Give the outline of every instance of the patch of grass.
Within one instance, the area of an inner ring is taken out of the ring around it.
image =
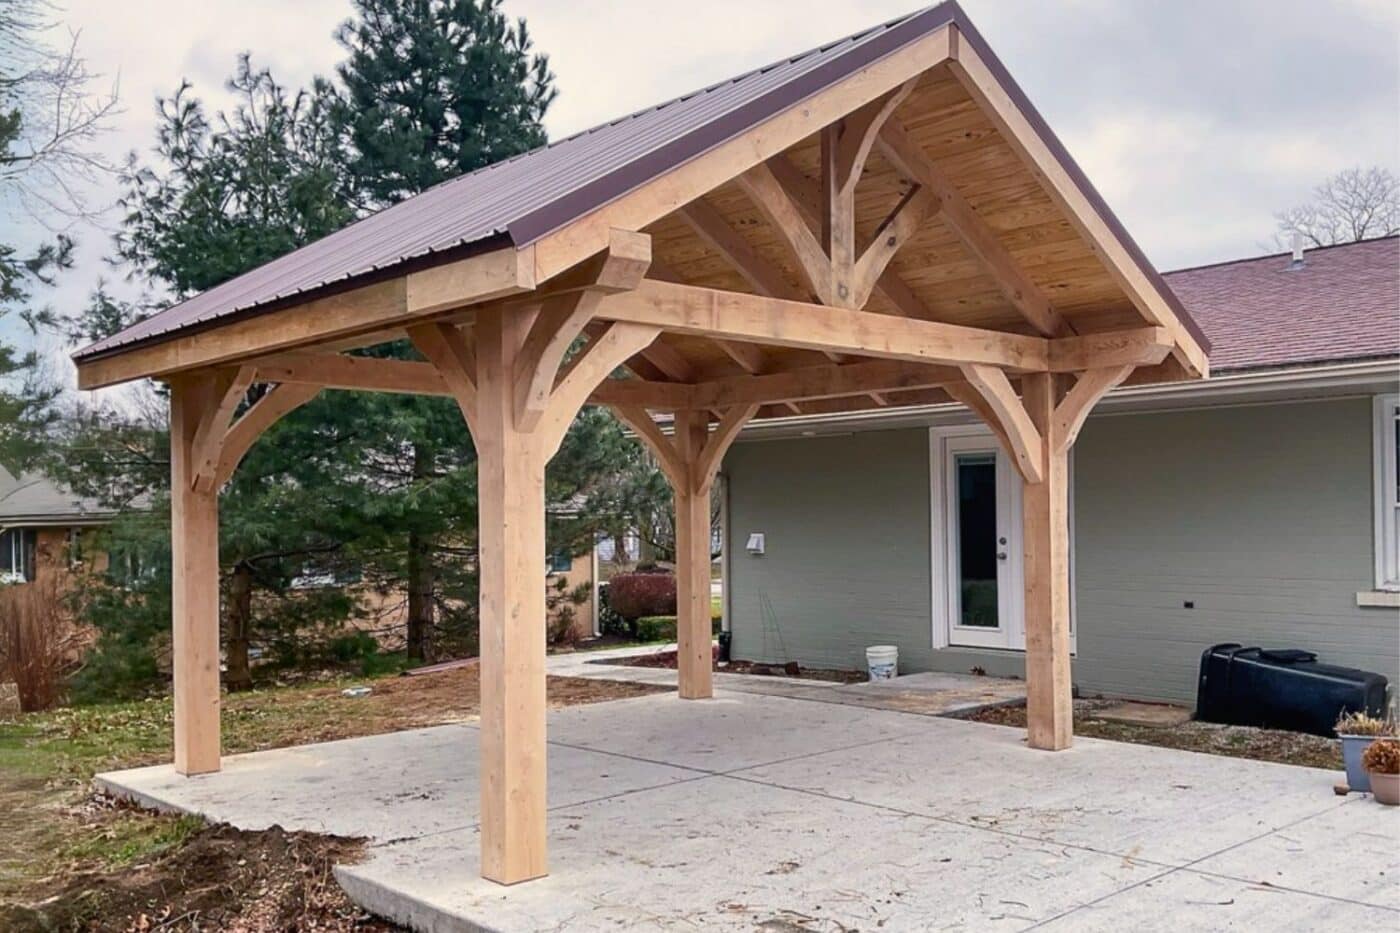
[[[97,831],[84,833],[69,842],[59,854],[60,861],[85,863],[107,869],[117,868],[137,860],[149,859],[181,845],[206,825],[199,817],[187,815],[156,815],[141,811],[119,810],[116,816],[106,821]]]

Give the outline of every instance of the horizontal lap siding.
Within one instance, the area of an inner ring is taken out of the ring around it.
[[[928,472],[926,435],[918,430],[735,444],[724,462],[729,487],[731,607],[735,656],[770,661],[794,659],[812,666],[862,666],[864,645],[929,643]],[[759,558],[746,553],[744,544],[755,531],[766,534],[767,553]]]
[[[1380,671],[1396,681],[1400,667],[1400,615],[1393,610],[1356,607],[1356,592],[1372,587],[1372,410],[1369,398],[1093,418],[1076,447],[1076,543],[1079,640],[1077,680],[1083,688],[1108,693],[1192,700],[1199,653],[1211,644],[1227,641],[1314,650],[1329,662]]]
[[[1203,648],[1221,641],[1308,648],[1330,662],[1372,669],[1400,680],[1400,612],[1355,606],[1355,593],[1372,585],[1371,404],[1369,398],[1092,418],[1075,452],[1077,654],[1074,679],[1082,691],[1187,701],[1194,697],[1196,663]],[[1021,654],[963,649],[931,650],[927,433],[921,429],[736,445],[725,464],[730,479],[732,623],[736,656],[858,668],[866,645],[888,641],[901,647],[901,670],[966,670],[979,665],[994,674],[1021,674]],[[742,551],[748,533],[760,531],[768,535],[768,555],[757,559]]]

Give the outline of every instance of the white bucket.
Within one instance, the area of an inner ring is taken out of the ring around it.
[[[893,679],[897,673],[897,666],[898,650],[896,646],[888,645],[867,646],[866,653],[869,681],[876,681]]]

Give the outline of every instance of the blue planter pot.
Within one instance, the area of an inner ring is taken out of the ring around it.
[[[1348,786],[1352,792],[1370,792],[1371,788],[1368,774],[1362,762],[1362,757],[1366,749],[1378,737],[1366,735],[1343,735],[1339,736],[1342,743],[1342,750]]]

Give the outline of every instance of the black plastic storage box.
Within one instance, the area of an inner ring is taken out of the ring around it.
[[[1364,711],[1373,716],[1384,715],[1388,679],[1377,673],[1319,663],[1314,653],[1292,649],[1272,650],[1221,643],[1203,652],[1199,672],[1196,719],[1212,722],[1289,730],[1332,737],[1337,718],[1344,712]]]

